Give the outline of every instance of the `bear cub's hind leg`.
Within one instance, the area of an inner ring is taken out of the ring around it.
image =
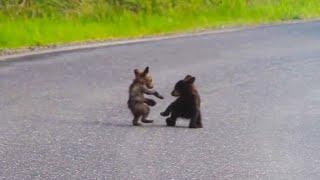
[[[172,116],[166,119],[167,126],[175,126],[176,124],[176,123],[178,116],[176,113],[172,113],[171,115]]]
[[[134,115],[134,118],[132,122],[133,126],[141,126],[141,123],[138,122],[140,117],[140,115]]]

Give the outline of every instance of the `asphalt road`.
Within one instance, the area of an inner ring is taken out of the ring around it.
[[[320,179],[320,21],[287,25],[280,25],[261,27],[239,31],[109,47],[33,56],[0,63],[0,179],[117,179],[121,180],[134,179],[164,179],[313,179]],[[203,129],[187,129],[188,122],[183,120],[178,121],[178,128],[165,127],[165,119],[158,114],[174,99],[169,94],[177,80],[183,78],[187,73],[197,77],[196,84],[202,97]],[[157,99],[158,105],[152,109],[150,116],[156,123],[139,127],[131,127],[132,117],[126,106],[128,85],[132,82],[134,68],[142,68],[149,65],[155,82],[155,88],[166,97],[163,101]]]

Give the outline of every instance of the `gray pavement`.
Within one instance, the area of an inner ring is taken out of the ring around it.
[[[302,23],[261,27],[239,31],[117,46],[31,56],[0,63],[0,179],[117,179],[121,180],[134,179],[187,179],[320,179],[320,22]],[[174,83],[187,74],[191,74],[197,77],[196,84],[202,97],[203,129],[187,129],[188,122],[183,120],[178,121],[178,128],[169,128],[165,126],[165,120],[159,114],[174,98],[169,95]],[[132,117],[126,106],[128,85],[132,82],[134,68],[142,68],[149,65],[155,82],[155,88],[166,97],[163,101],[157,99],[158,105],[151,110],[150,118],[154,119],[156,123],[139,127],[131,127]]]

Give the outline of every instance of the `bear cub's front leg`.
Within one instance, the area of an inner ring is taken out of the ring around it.
[[[172,109],[174,105],[174,103],[173,103],[167,107],[165,111],[160,113],[160,115],[164,117],[169,116],[172,111]]]

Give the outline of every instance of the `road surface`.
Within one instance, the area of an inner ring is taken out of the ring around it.
[[[117,46],[31,56],[0,63],[0,179],[136,179],[159,179],[163,180],[180,179],[320,179],[320,21],[303,23],[260,27],[238,31]],[[187,74],[196,76],[196,84],[202,97],[203,129],[187,129],[188,122],[183,120],[178,121],[178,128],[165,127],[165,119],[158,114],[174,99],[170,94],[175,82]],[[156,122],[142,127],[131,127],[132,117],[126,106],[128,85],[132,82],[134,68],[143,68],[149,66],[155,82],[155,87],[166,99],[157,101],[157,106],[153,108],[150,117]]]

